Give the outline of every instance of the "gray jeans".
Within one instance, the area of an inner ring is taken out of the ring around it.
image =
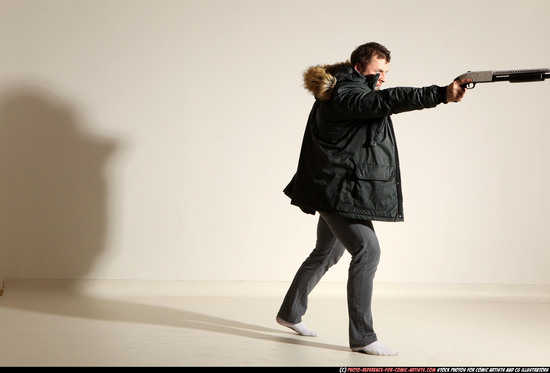
[[[300,323],[306,311],[308,303],[308,295],[332,265],[338,262],[346,249],[352,256],[348,274],[347,294],[349,321],[349,343],[351,348],[360,347],[367,345],[377,340],[373,327],[371,307],[373,281],[380,257],[380,248],[371,220],[354,220],[331,214],[321,213],[317,228],[317,238],[316,247],[299,268],[284,299],[278,314],[283,320],[292,323]]]

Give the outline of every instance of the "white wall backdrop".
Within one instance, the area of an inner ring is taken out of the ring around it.
[[[393,51],[388,86],[446,84],[467,70],[550,67],[550,50],[548,46],[550,2],[546,0],[508,0],[418,1],[314,0],[0,0],[0,278],[53,278],[288,281],[314,246],[316,218],[302,213],[281,193],[295,170],[305,123],[313,98],[302,88],[301,73],[310,65],[345,61],[356,46],[368,41],[378,41]],[[502,83],[478,85],[461,104],[442,105],[432,110],[394,116],[400,150],[404,187],[406,223],[377,223],[383,254],[377,277],[378,282],[550,284],[550,104],[550,82],[516,84]],[[327,275],[325,281],[346,281],[348,254]]]

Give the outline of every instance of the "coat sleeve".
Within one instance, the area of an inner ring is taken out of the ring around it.
[[[347,86],[337,87],[333,95],[327,103],[327,108],[336,116],[344,116],[355,119],[366,118],[376,118],[398,113],[434,107],[441,103],[446,103],[446,87],[442,87],[435,85],[421,88],[404,87],[390,88],[377,91],[365,87],[351,86]]]

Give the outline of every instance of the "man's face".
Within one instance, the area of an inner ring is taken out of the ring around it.
[[[367,66],[363,70],[359,64],[356,64],[355,68],[360,74],[364,76],[373,75],[379,72],[380,76],[379,79],[375,88],[375,89],[379,90],[386,79],[386,75],[389,70],[389,63],[383,58],[378,58],[375,56]]]

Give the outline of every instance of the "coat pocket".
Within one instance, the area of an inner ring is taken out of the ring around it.
[[[356,168],[356,175],[359,180],[385,181],[389,181],[395,177],[395,166],[381,165],[371,164],[367,164]]]
[[[366,212],[372,215],[381,212],[386,213],[396,208],[397,204],[397,192],[396,185],[393,181],[396,176],[396,167],[392,166],[371,164],[366,164],[356,168],[355,175],[356,179],[353,183],[352,195],[354,202],[354,207],[362,212]]]

